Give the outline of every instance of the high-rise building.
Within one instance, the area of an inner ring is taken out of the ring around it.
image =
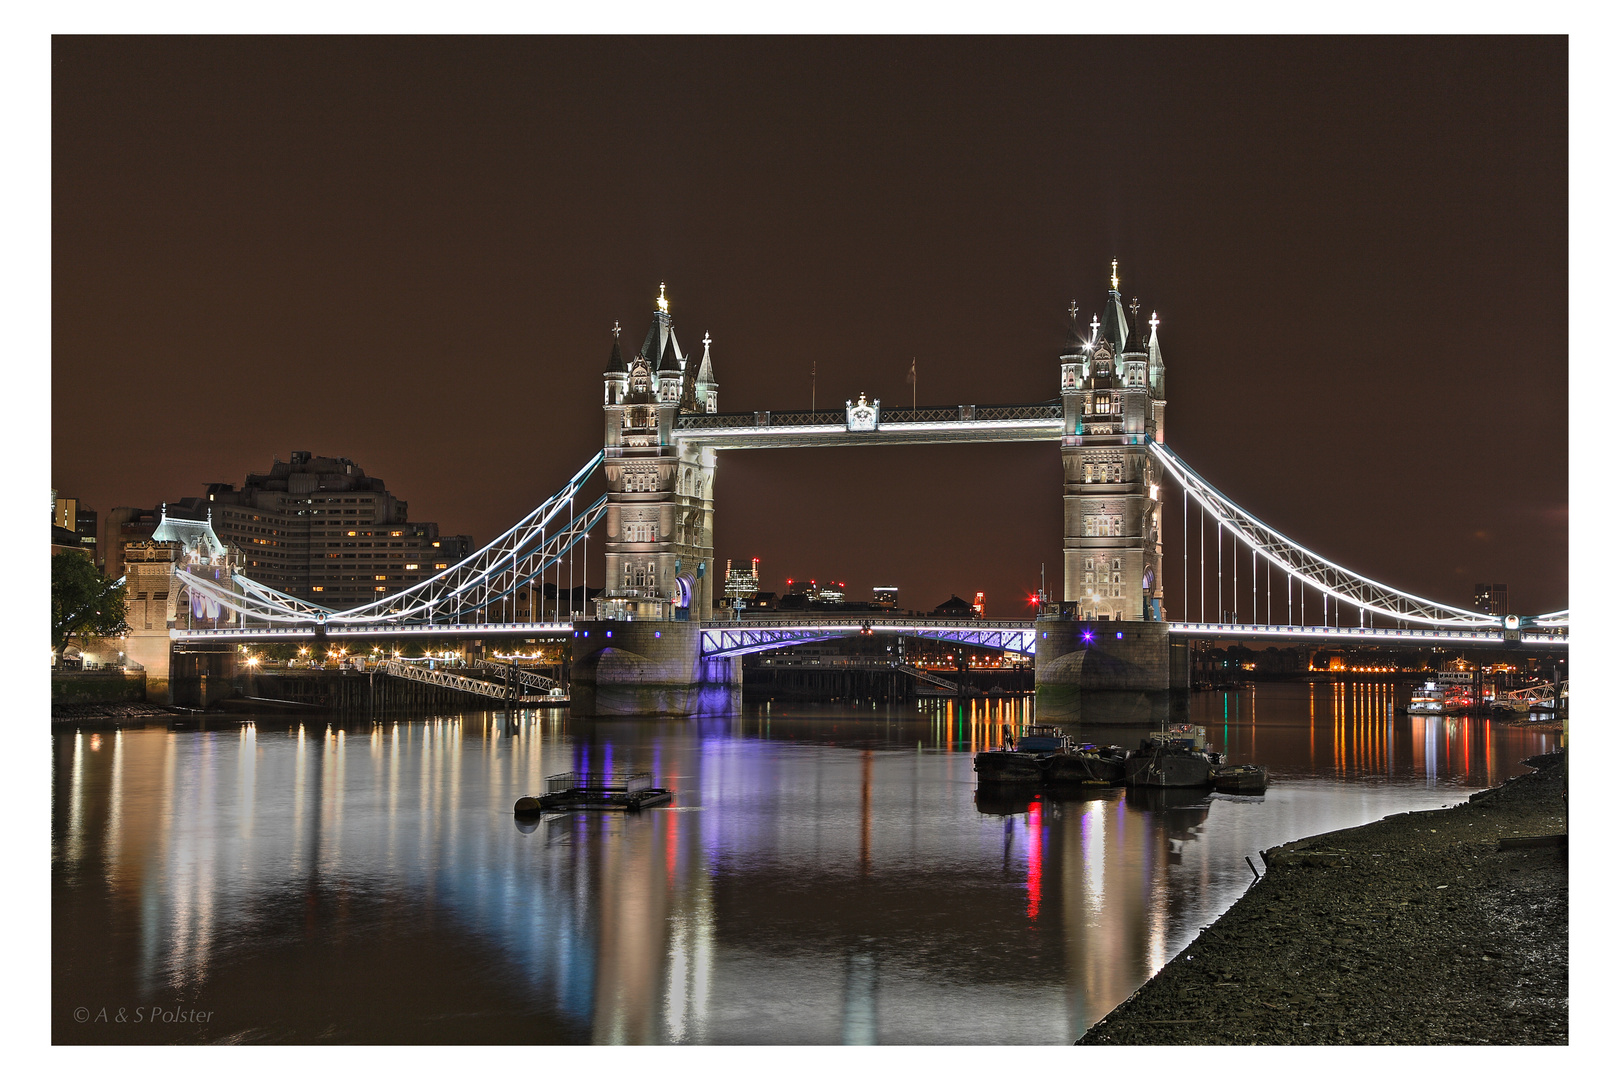
[[[729,600],[754,598],[759,591],[759,558],[753,558],[749,569],[732,569],[731,560],[727,559],[724,595]]]
[[[1068,341],[1060,357],[1063,420],[1064,512],[1064,602],[1082,619],[1142,620],[1162,618],[1162,563],[1160,477],[1148,443],[1164,438],[1165,376],[1157,335],[1157,313],[1147,320],[1149,331],[1145,338],[1135,299],[1128,320],[1120,292],[1116,261],[1101,322],[1093,315],[1090,338],[1081,335],[1077,305],[1071,303]]]
[[[604,552],[607,588],[597,605],[599,617],[687,618],[692,610],[707,614],[713,607],[712,547],[714,450],[676,447],[673,431],[678,414],[717,412],[717,392],[707,334],[701,359],[683,352],[677,340],[664,286],[660,286],[653,320],[638,354],[627,365],[620,350],[618,326],[604,377],[604,469],[608,485]]]
[[[1509,614],[1508,586],[1504,584],[1482,584],[1476,584],[1474,599],[1476,610],[1492,616],[1504,616]]]
[[[390,493],[381,479],[370,477],[351,459],[313,456],[309,451],[296,451],[288,462],[276,461],[267,474],[250,474],[240,490],[225,483],[208,484],[203,497],[180,500],[185,516],[209,522],[220,539],[242,550],[242,573],[270,587],[326,607],[341,610],[386,597],[449,568],[467,556],[472,541],[466,536],[441,536],[437,523],[408,521],[407,503]]]
[[[98,515],[96,511],[84,505],[77,499],[61,497],[53,489],[52,496],[53,509],[52,520],[53,529],[59,529],[72,536],[71,542],[66,536],[53,532],[52,548],[73,546],[83,551],[99,568],[102,564],[97,548]]]

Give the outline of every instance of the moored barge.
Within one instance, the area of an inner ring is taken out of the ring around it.
[[[514,816],[533,817],[549,811],[597,810],[614,810],[635,811],[669,802],[674,794],[670,790],[653,786],[651,773],[612,774],[564,773],[545,778],[547,790],[544,795],[521,797],[514,806]]]

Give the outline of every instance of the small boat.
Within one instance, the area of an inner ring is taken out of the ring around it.
[[[1134,786],[1166,788],[1177,787],[1210,787],[1213,782],[1213,770],[1219,763],[1219,755],[1205,750],[1205,729],[1187,724],[1176,724],[1143,740],[1140,748],[1129,755],[1125,765],[1125,783]]]
[[[994,784],[1038,784],[1041,778],[1039,754],[1008,749],[982,751],[974,756],[973,768],[981,781]]]
[[[1215,789],[1225,794],[1246,795],[1259,795],[1265,792],[1268,779],[1268,771],[1265,766],[1250,763],[1241,765],[1220,765],[1213,768],[1212,773]]]
[[[974,769],[985,783],[1112,785],[1123,781],[1126,756],[1121,747],[1100,747],[1090,743],[1077,743],[1057,725],[1031,725],[1014,747],[983,751],[974,756]]]
[[[1049,784],[1116,785],[1124,782],[1127,757],[1126,750],[1117,746],[1099,746],[1090,743],[1072,744],[1042,760],[1043,780]]]
[[[1439,715],[1445,712],[1446,692],[1437,682],[1431,680],[1414,689],[1405,711],[1410,715]]]
[[[653,787],[651,773],[600,775],[579,773],[567,773],[546,777],[547,793],[540,796],[524,796],[514,804],[514,816],[533,817],[549,811],[594,810],[621,810],[632,811],[669,802],[674,792],[667,789]]]

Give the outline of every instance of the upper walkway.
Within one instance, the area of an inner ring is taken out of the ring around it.
[[[1060,401],[1043,403],[986,406],[968,405],[898,409],[875,407],[868,413],[857,406],[818,411],[693,414],[676,418],[675,440],[715,449],[989,442],[1057,441],[1062,438],[1063,410]]]

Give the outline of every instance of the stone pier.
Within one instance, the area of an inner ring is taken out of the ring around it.
[[[1035,670],[1037,720],[1045,722],[1154,725],[1187,719],[1189,694],[1188,645],[1170,638],[1166,623],[1143,621],[1085,621],[1063,618],[1037,619]]]
[[[660,621],[582,620],[574,623],[570,685],[571,709],[574,716],[601,717],[617,716],[630,717],[725,715],[736,706],[741,688],[741,658],[706,660],[701,657],[701,623],[685,621]]]

